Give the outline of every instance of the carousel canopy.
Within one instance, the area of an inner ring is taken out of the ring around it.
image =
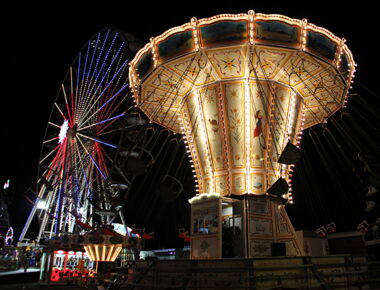
[[[309,23],[305,20],[292,19],[285,16],[258,14],[251,11],[246,14],[226,14],[199,20],[193,18],[190,23],[175,27],[154,38],[139,52],[131,63],[129,76],[136,103],[151,120],[178,133],[183,133],[192,160],[198,191],[202,193],[216,192],[222,195],[251,193],[264,194],[280,178],[288,179],[291,165],[278,163],[278,159],[288,143],[299,145],[303,129],[325,121],[345,104],[348,90],[354,77],[355,63],[344,39],[340,39],[327,30]]]

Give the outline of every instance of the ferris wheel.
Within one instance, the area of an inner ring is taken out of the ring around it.
[[[129,179],[116,165],[115,160],[122,151],[121,142],[128,115],[131,110],[128,76],[128,42],[120,32],[114,29],[104,29],[98,33],[86,43],[69,69],[57,96],[48,122],[40,158],[37,191],[37,198],[19,239],[23,240],[34,217],[38,216],[39,230],[36,241],[43,239],[48,239],[65,233],[82,232],[93,227],[97,218],[102,223],[109,222],[111,217],[107,213],[115,211],[113,200],[118,198],[120,191],[127,188]],[[119,171],[119,179],[116,184],[111,177],[113,171]]]

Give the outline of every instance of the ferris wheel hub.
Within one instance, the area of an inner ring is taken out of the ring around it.
[[[73,139],[76,137],[77,130],[78,128],[77,124],[74,124],[72,128],[69,129],[68,133],[70,138]]]

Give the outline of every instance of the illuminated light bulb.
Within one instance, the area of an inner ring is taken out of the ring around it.
[[[105,254],[106,250],[106,246],[104,245],[103,244],[102,255],[102,261],[105,261],[106,259]]]
[[[110,248],[109,252],[107,256],[106,261],[110,261],[111,255],[115,246],[113,244]]]

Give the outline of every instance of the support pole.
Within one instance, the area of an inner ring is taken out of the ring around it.
[[[19,237],[19,240],[17,241],[21,242],[25,237],[25,235],[29,227],[32,220],[37,209],[38,200],[38,198],[36,202],[35,202],[33,207],[29,215],[25,225],[24,226],[22,231]]]

